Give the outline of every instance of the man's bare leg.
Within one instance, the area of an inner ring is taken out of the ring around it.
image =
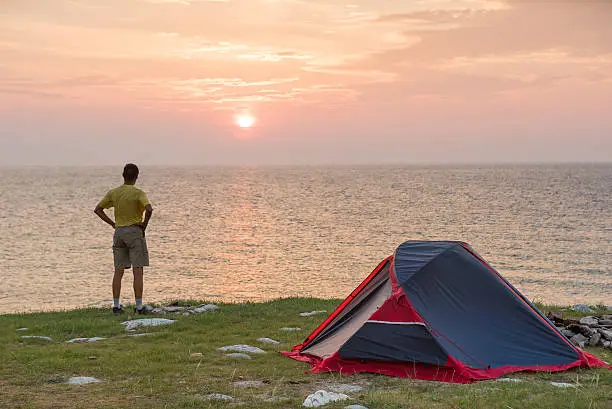
[[[142,303],[143,289],[144,285],[143,280],[144,271],[143,267],[133,267],[133,271],[134,279],[133,283],[134,293],[136,301],[136,306],[139,311],[142,307]]]
[[[118,301],[120,297],[121,290],[122,280],[124,273],[124,269],[115,268],[115,271],[112,284],[112,288],[114,303],[114,309],[116,308],[120,308],[118,304]]]

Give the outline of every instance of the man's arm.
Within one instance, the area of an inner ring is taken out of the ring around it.
[[[143,232],[145,231],[148,225],[148,224],[153,212],[153,209],[150,203],[145,206],[145,216],[142,225]]]
[[[104,209],[100,206],[99,205],[95,207],[94,213],[100,217],[100,219],[101,219],[112,227],[115,228],[115,223],[105,214]]]

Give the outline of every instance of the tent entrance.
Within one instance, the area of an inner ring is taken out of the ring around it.
[[[378,273],[323,331],[306,346],[301,352],[317,356],[324,359],[332,355],[350,338],[355,334],[392,294],[392,287],[389,277],[389,271],[390,263],[387,263]]]
[[[438,344],[425,325],[420,322],[390,322],[369,320],[340,349],[339,356],[343,359],[353,359],[398,362],[416,362],[442,366],[447,362],[447,355]],[[385,343],[381,343],[380,339],[384,339]]]

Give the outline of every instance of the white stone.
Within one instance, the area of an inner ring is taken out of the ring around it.
[[[344,409],[368,409],[367,407],[360,405],[356,404],[354,405],[350,405],[345,407]]]
[[[94,337],[90,338],[75,338],[65,342],[70,343],[83,343],[88,342],[86,343],[91,343],[103,340],[107,339],[106,338],[98,337]]]
[[[210,312],[218,310],[220,308],[216,305],[212,304],[205,304],[192,309],[190,310],[196,313]]]
[[[556,387],[563,388],[575,387],[575,385],[569,383],[555,382],[551,382],[551,386],[552,385]]]
[[[252,359],[250,355],[242,353],[232,353],[230,354],[226,354],[226,356],[230,358],[241,359]]]
[[[45,336],[21,336],[21,338],[28,339],[41,339],[49,341],[52,341],[52,338]]]
[[[595,311],[588,306],[584,304],[577,304],[571,307],[570,306],[570,310],[580,312],[592,313]]]
[[[127,335],[130,337],[140,337],[144,336],[153,335],[153,333],[141,333],[137,334],[131,334]]]
[[[168,313],[173,313],[182,312],[185,308],[186,307],[176,306],[170,306],[168,307],[164,307],[163,310]]]
[[[66,341],[68,343],[77,343],[85,342],[89,340],[89,338],[76,338]]]
[[[498,378],[497,381],[500,382],[510,382],[517,383],[522,382],[522,380],[517,378]]]
[[[263,386],[263,381],[255,380],[253,381],[237,381],[233,383],[233,386],[239,388],[259,388]]]
[[[211,400],[232,400],[235,399],[231,396],[226,395],[222,394],[214,393],[206,396],[206,398],[210,399]]]
[[[299,316],[306,317],[313,316],[319,314],[327,312],[325,310],[321,310],[319,311],[303,312],[299,314]]]
[[[30,329],[27,328],[21,328],[17,329],[17,331],[26,331]]]
[[[295,327],[284,327],[280,329],[283,331],[301,331],[301,328]]]
[[[122,322],[123,325],[126,325],[126,330],[130,331],[142,326],[154,326],[167,325],[171,324],[175,322],[175,320],[166,319],[160,318],[149,318],[147,319],[140,319]]]
[[[581,324],[591,326],[597,325],[599,320],[596,318],[591,316],[587,316],[580,319],[579,322]]]
[[[581,334],[577,334],[577,335],[571,338],[570,341],[575,345],[581,348],[584,348],[585,344],[588,340],[588,338],[587,338]]]
[[[363,387],[357,385],[341,384],[339,385],[332,385],[328,386],[328,389],[334,392],[341,393],[354,393],[363,390]]]
[[[280,344],[280,342],[269,338],[258,338],[257,341],[261,342],[259,343],[270,344]]]
[[[598,330],[601,334],[604,339],[610,341],[612,341],[612,330],[606,330],[599,328]]]
[[[73,385],[80,385],[92,383],[96,383],[103,382],[102,380],[92,377],[72,377],[68,379],[67,383]]]
[[[264,354],[267,352],[259,348],[247,345],[233,345],[231,346],[227,346],[219,348],[217,350],[225,352],[231,351],[233,352],[248,353],[260,354]]]
[[[320,390],[310,395],[304,400],[303,405],[305,407],[317,407],[325,405],[331,402],[334,402],[349,399],[349,396],[339,393],[329,392],[324,390]]]

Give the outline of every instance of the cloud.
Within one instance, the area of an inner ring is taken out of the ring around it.
[[[380,60],[389,63],[413,60],[426,62],[466,56],[499,55],[543,50],[554,48],[563,48],[578,52],[609,52],[612,48],[612,27],[607,20],[612,12],[612,3],[602,2],[556,2],[558,3],[517,1],[508,3],[508,8],[485,12],[468,13],[469,18],[460,18],[461,22],[458,26],[443,30],[430,31],[417,29],[416,33],[423,39],[419,44],[399,50],[381,53]],[[446,23],[451,19],[452,11],[442,13],[417,13],[412,15],[421,18],[428,18],[435,23]],[[386,19],[407,18],[406,13],[399,16],[385,16]],[[414,34],[415,30],[409,29],[409,33]]]
[[[157,4],[175,4],[186,5],[190,5],[192,1],[190,0],[142,0],[143,2]]]
[[[412,2],[389,0],[383,7],[380,2],[364,0],[348,4],[318,0],[234,0],[227,2],[196,0],[41,0],[36,8],[32,0],[24,0],[12,6],[12,17],[2,16],[0,52],[10,75],[31,77],[33,83],[13,85],[20,89],[54,90],[63,87],[75,96],[115,90],[139,100],[149,95],[152,101],[167,98],[192,99],[199,104],[205,101],[228,104],[249,99],[257,104],[294,97],[297,104],[323,98],[350,101],[382,95],[371,91],[377,87],[398,100],[422,97],[453,98],[460,95],[499,96],[510,91],[561,86],[578,80],[608,84],[611,68],[608,57],[612,52],[611,3],[562,3],[481,0],[429,1]],[[33,66],[43,57],[46,71],[40,74]],[[160,8],[163,3],[190,6]],[[99,73],[113,73],[112,79]],[[74,8],[78,4],[92,6]]]
[[[228,0],[141,0],[142,2],[156,4],[178,4],[186,6],[190,6],[194,3],[202,2],[215,3],[225,3],[230,1]]]
[[[66,95],[59,93],[43,91],[39,91],[26,89],[14,88],[10,88],[0,87],[0,94],[18,95],[36,98],[53,99],[66,99],[67,97]]]

